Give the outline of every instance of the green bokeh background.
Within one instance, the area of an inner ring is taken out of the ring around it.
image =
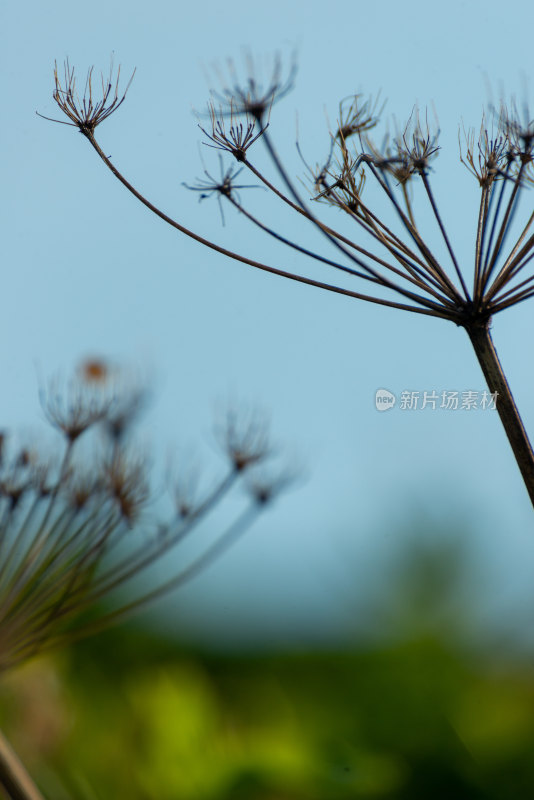
[[[529,658],[499,638],[469,644],[470,605],[465,600],[470,578],[461,546],[438,544],[444,537],[420,539],[420,531],[390,577],[390,584],[371,613],[391,622],[387,639],[350,641],[335,651],[268,652],[196,651],[137,626],[122,627],[27,666],[4,680],[0,696],[1,725],[49,800],[328,800],[414,800],[431,798],[527,798],[534,788],[534,675]]]

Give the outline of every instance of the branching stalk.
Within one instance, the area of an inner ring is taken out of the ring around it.
[[[231,87],[212,94],[219,106],[209,103],[210,130],[200,126],[208,141],[204,143],[226,153],[247,169],[291,211],[305,217],[344,258],[329,259],[283,235],[246,210],[233,192],[251,187],[236,185],[232,180],[241,170],[225,172],[222,182],[202,180],[200,186],[190,187],[201,193],[200,199],[215,193],[229,200],[249,221],[280,242],[327,267],[396,295],[398,300],[363,294],[270,266],[228,250],[194,233],[156,208],[127,181],[105,155],[94,137],[95,128],[124,101],[116,86],[114,94],[104,91],[102,98],[93,97],[91,82],[82,101],[76,96],[74,72],[67,63],[63,81],[56,70],[54,99],[70,125],[80,130],[115,176],[150,210],[179,231],[223,255],[272,274],[352,298],[448,320],[466,328],[491,391],[498,394],[497,408],[530,496],[534,504],[534,486],[532,449],[492,342],[487,322],[501,311],[534,296],[533,276],[523,272],[534,256],[534,236],[528,235],[534,216],[530,211],[507,255],[503,252],[524,192],[533,183],[534,125],[527,108],[522,120],[514,103],[509,110],[503,102],[499,112],[496,134],[488,130],[484,114],[477,140],[474,131],[464,132],[466,149],[459,159],[477,180],[481,191],[476,227],[473,277],[468,281],[428,179],[431,161],[439,150],[438,135],[422,122],[417,109],[412,112],[403,133],[391,139],[387,133],[381,148],[368,135],[379,122],[373,103],[362,103],[357,94],[348,106],[341,106],[337,130],[331,131],[327,162],[310,169],[297,142],[297,149],[313,181],[315,200],[341,211],[359,226],[370,244],[365,248],[358,237],[348,237],[334,226],[325,224],[304,200],[274,144],[270,114],[272,105],[292,87],[294,71],[286,82],[280,81],[280,65],[277,59],[270,86],[263,90],[251,74],[241,86],[232,72]],[[453,268],[445,267],[416,223],[407,184],[419,176]],[[281,181],[282,190],[250,161],[248,151],[258,141],[263,141],[275,173]],[[365,183],[370,176],[382,191],[394,223],[362,198]]]

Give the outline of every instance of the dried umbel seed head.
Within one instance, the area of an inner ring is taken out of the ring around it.
[[[252,498],[260,507],[269,504],[290,486],[295,483],[301,470],[284,468],[275,470],[272,467],[269,469],[261,465],[252,469],[249,473],[246,479],[246,487]]]
[[[459,135],[460,161],[477,179],[481,188],[488,190],[494,181],[502,177],[504,167],[510,162],[511,146],[508,136],[503,133],[494,134],[491,130],[489,133],[485,116],[483,116],[476,144],[475,143],[475,130],[463,131],[466,150],[464,158],[462,150],[462,144]]]
[[[426,172],[430,161],[438,152],[440,148],[437,144],[440,131],[436,124],[434,132],[431,130],[428,120],[428,114],[426,114],[425,124],[421,122],[419,110],[414,108],[402,134],[395,139],[395,146],[400,160],[411,163],[413,171],[422,174]]]
[[[210,103],[208,107],[212,130],[211,135],[200,125],[198,125],[210,141],[205,145],[228,152],[241,162],[246,161],[246,154],[251,145],[259,139],[268,127],[268,123],[256,132],[256,120],[246,115],[244,122],[238,120],[230,103],[230,126],[227,134],[225,117],[222,110],[217,114],[214,104]]]
[[[94,67],[90,67],[87,73],[82,96],[78,94],[75,71],[67,59],[64,63],[61,76],[56,62],[54,72],[55,88],[53,94],[53,98],[60,109],[70,121],[58,120],[39,114],[42,118],[76,127],[85,135],[91,137],[98,126],[122,105],[135,74],[135,68],[123,93],[119,96],[120,66],[115,73],[112,61],[107,78],[102,73],[99,80],[100,89],[96,89],[93,75]]]
[[[182,457],[179,469],[173,468],[169,481],[174,507],[177,517],[181,520],[189,519],[197,514],[202,505],[200,487],[200,473],[198,462],[191,460],[191,456],[186,457]]]
[[[13,451],[13,447],[6,446],[6,437],[2,434],[2,448],[5,452],[0,464],[0,500],[6,500],[7,508],[11,511],[18,505],[26,494],[32,490],[35,484],[35,470],[37,466],[36,453],[24,446]]]
[[[337,172],[329,167],[314,177],[315,186],[322,189],[313,199],[321,200],[339,208],[351,214],[357,214],[360,209],[362,195],[366,180],[365,172],[349,152],[347,148],[342,148],[340,157],[336,159]]]
[[[71,381],[66,390],[57,378],[45,389],[40,392],[41,403],[44,413],[51,424],[64,433],[65,437],[72,443],[90,428],[103,420],[109,408],[110,398],[105,394],[89,391],[87,386],[75,380]]]
[[[148,393],[144,383],[136,374],[112,366],[102,359],[86,359],[80,364],[76,376],[66,386],[58,377],[41,392],[41,402],[48,420],[63,433],[72,442],[94,425],[102,425],[113,440],[123,439],[145,405]]]
[[[227,197],[231,197],[240,188],[250,188],[248,187],[238,186],[234,184],[235,178],[241,173],[243,168],[237,169],[231,167],[223,173],[222,168],[222,157],[221,160],[221,175],[220,180],[213,178],[211,174],[205,170],[204,173],[207,179],[200,178],[195,185],[188,185],[185,181],[182,185],[191,191],[199,192],[199,202],[210,197],[215,193]]]
[[[267,82],[263,81],[259,74],[260,70],[258,62],[249,51],[245,57],[245,68],[247,77],[242,82],[239,78],[234,60],[228,60],[227,69],[229,76],[228,85],[219,91],[212,90],[212,95],[225,114],[245,114],[255,119],[262,126],[264,121],[269,115],[273,103],[285,96],[293,88],[296,71],[296,63],[294,55],[287,75],[283,77],[282,61],[278,53],[268,69],[270,76]],[[224,76],[220,80],[225,83]]]
[[[430,162],[440,149],[437,144],[439,129],[431,131],[427,114],[424,125],[420,119],[420,113],[416,107],[412,112],[402,132],[392,137],[387,131],[380,147],[366,132],[361,138],[361,144],[368,152],[361,154],[357,163],[367,163],[374,166],[386,175],[390,174],[397,183],[404,188],[415,175],[425,176],[428,170]]]
[[[534,149],[534,122],[528,104],[524,102],[522,112],[518,108],[515,98],[508,106],[504,101],[501,104],[499,115],[499,127],[507,137],[510,143],[510,149],[513,156],[519,160],[521,164],[525,165],[532,162]]]
[[[0,540],[3,556],[0,566],[0,673],[37,654],[106,627],[189,580],[220,555],[242,534],[272,497],[275,486],[259,488],[241,506],[235,516],[209,543],[198,546],[197,554],[184,563],[166,557],[217,508],[254,465],[263,460],[269,451],[265,428],[250,417],[228,414],[223,440],[229,462],[217,482],[199,496],[197,470],[183,472],[173,490],[174,507],[168,521],[158,519],[151,498],[148,463],[131,444],[127,447],[123,433],[101,436],[102,431],[118,428],[118,409],[125,410],[130,422],[139,400],[135,392],[129,399],[124,385],[119,396],[116,373],[107,362],[96,360],[83,363],[76,380],[67,385],[67,397],[62,399],[58,381],[44,402],[48,420],[63,433],[63,446],[52,468],[50,458],[40,462],[32,447],[6,448],[3,433],[0,437]],[[128,585],[141,573],[150,576],[149,568],[170,560],[177,568],[172,577],[161,582],[161,569],[156,586],[121,602],[113,592]],[[84,442],[79,442],[81,434],[87,431]]]
[[[129,526],[133,526],[146,506],[150,496],[147,474],[147,468],[145,460],[138,457],[133,457],[123,451],[114,451],[111,457],[101,467],[101,479],[102,485],[118,508],[122,518]]]
[[[372,129],[377,125],[380,119],[385,103],[383,103],[379,109],[379,95],[375,98],[370,98],[363,100],[361,94],[354,94],[342,100],[339,105],[339,114],[337,130],[334,135],[334,139],[344,143],[352,136],[360,136]]]
[[[182,185],[189,190],[199,193],[199,202],[212,196],[215,194],[217,196],[223,227],[225,224],[225,219],[220,198],[225,198],[238,204],[241,202],[238,190],[260,187],[250,184],[236,184],[235,180],[239,174],[243,171],[244,167],[239,168],[231,167],[225,171],[223,168],[223,160],[221,154],[219,154],[220,172],[220,180],[215,179],[205,168],[204,173],[207,179],[197,179],[196,185],[189,185],[183,181]]]
[[[88,504],[95,502],[97,496],[102,502],[104,499],[104,489],[102,477],[94,470],[86,472],[79,469],[70,473],[66,482],[65,490],[69,504],[79,513],[86,508]]]
[[[365,136],[365,145],[368,152],[365,156],[360,157],[362,163],[367,163],[375,166],[381,171],[390,175],[397,184],[405,188],[416,174],[411,159],[401,150],[400,152],[395,142],[391,142],[389,134],[387,132],[382,143],[379,147],[369,136]]]
[[[265,418],[256,412],[238,412],[234,409],[228,409],[224,423],[219,427],[218,438],[234,469],[238,473],[265,460],[272,452],[269,440],[268,430]]]
[[[104,423],[107,431],[113,441],[118,442],[125,437],[145,407],[148,399],[148,391],[143,385],[137,386],[132,385],[126,391],[124,387],[118,389],[111,398]]]

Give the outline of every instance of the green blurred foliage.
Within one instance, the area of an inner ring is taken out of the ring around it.
[[[313,800],[455,798],[503,798],[531,796],[534,785],[534,677],[528,668],[498,668],[469,658],[429,638],[361,652],[275,656],[202,656],[181,652],[150,636],[123,632],[78,647],[58,662],[37,661],[5,682],[2,697],[2,724],[50,800],[69,798],[108,800]]]
[[[49,800],[368,800],[501,800],[534,797],[534,674],[527,660],[467,649],[454,634],[454,619],[463,636],[469,611],[454,564],[459,560],[466,578],[465,559],[453,557],[450,543],[406,552],[376,618],[396,620],[388,640],[354,644],[343,651],[282,654],[220,654],[193,652],[161,637],[130,627],[108,632],[49,659],[37,661],[5,678],[0,694],[0,723]]]

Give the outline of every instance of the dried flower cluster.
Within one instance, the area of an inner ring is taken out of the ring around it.
[[[75,72],[66,59],[61,79],[56,62],[54,72],[55,87],[53,98],[61,110],[68,118],[70,122],[43,117],[50,120],[77,127],[82,133],[92,134],[98,125],[102,122],[121,106],[125,99],[126,94],[135,74],[135,69],[123,93],[119,99],[120,66],[115,77],[112,61],[107,79],[101,74],[101,91],[98,99],[95,98],[95,91],[93,87],[93,68],[89,69],[86,76],[83,95],[80,97],[77,90]]]
[[[104,86],[101,102],[95,104],[90,86],[84,101],[72,102],[74,74],[67,66],[64,86],[56,82],[54,97],[62,110],[83,133],[112,173],[147,207],[179,231],[226,256],[253,267],[304,284],[357,299],[453,322],[466,330],[492,394],[498,395],[497,409],[533,504],[534,500],[534,454],[491,339],[490,322],[495,315],[534,296],[534,275],[531,268],[534,255],[533,211],[519,219],[520,201],[533,183],[534,123],[526,108],[520,113],[514,103],[492,112],[494,133],[483,117],[479,135],[467,131],[460,159],[478,181],[481,202],[473,215],[474,258],[471,278],[461,268],[452,237],[443,219],[431,180],[431,165],[439,154],[438,131],[414,109],[404,129],[378,146],[374,137],[383,108],[378,101],[356,95],[341,102],[338,121],[330,136],[329,156],[315,169],[307,167],[318,206],[306,202],[277,153],[268,129],[271,106],[293,87],[294,63],[284,80],[280,60],[276,60],[268,84],[256,79],[254,62],[249,58],[247,79],[240,81],[233,61],[229,65],[230,79],[226,88],[213,92],[209,108],[210,128],[202,128],[209,146],[229,154],[290,210],[307,220],[335,251],[335,260],[271,228],[243,206],[236,192],[236,172],[221,170],[221,181],[210,179],[188,188],[229,203],[266,234],[345,276],[344,283],[322,281],[245,257],[196,234],[157,208],[131,185],[105,155],[94,137],[95,126],[118,107],[118,91],[112,97]],[[432,235],[439,231],[442,255],[438,255],[416,220],[429,218],[419,212],[424,201],[434,220]],[[267,177],[253,162],[250,150],[261,141],[266,149],[274,169],[274,177]],[[333,226],[317,216],[325,205],[343,212],[342,227]],[[354,278],[370,287],[367,294],[351,289],[346,281]],[[353,223],[354,234],[346,233],[346,221]],[[417,189],[420,193],[416,204],[412,195]]]
[[[6,670],[36,654],[99,629],[190,579],[219,555],[249,526],[266,502],[286,483],[280,478],[260,483],[255,471],[272,454],[265,426],[259,421],[229,411],[219,438],[228,463],[225,472],[203,496],[192,492],[190,475],[181,475],[174,488],[175,510],[165,522],[156,522],[146,458],[141,457],[132,443],[132,428],[147,394],[140,386],[124,380],[103,361],[86,361],[76,379],[66,388],[55,383],[42,393],[43,409],[49,421],[61,434],[64,449],[58,460],[43,457],[32,447],[13,447],[4,433],[0,439],[0,670]],[[244,478],[249,500],[241,513],[211,544],[163,583],[121,605],[113,604],[113,593],[176,549]]]

